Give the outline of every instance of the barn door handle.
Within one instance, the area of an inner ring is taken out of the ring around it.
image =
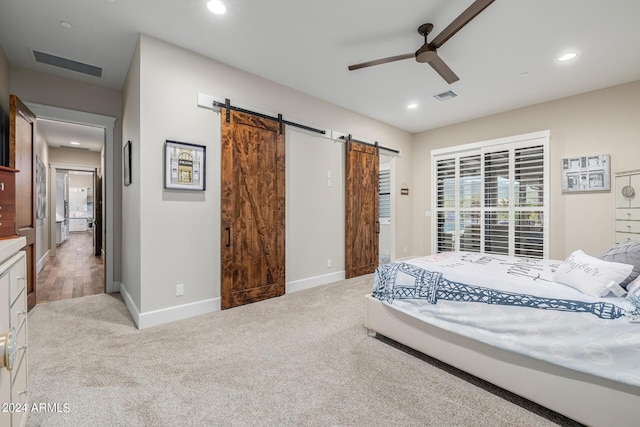
[[[225,246],[228,247],[230,247],[231,243],[231,238],[230,227],[226,226],[225,229],[227,232],[227,242]]]
[[[378,221],[376,221],[376,233],[379,234],[380,232],[380,222]]]

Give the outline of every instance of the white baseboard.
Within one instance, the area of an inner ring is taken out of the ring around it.
[[[215,312],[221,310],[221,298],[215,298],[147,312],[141,313],[129,294],[125,286],[120,282],[119,291],[138,329],[143,329],[204,314]],[[286,293],[295,292],[338,281],[345,279],[345,272],[341,271],[324,275],[304,279],[287,283],[286,286]]]
[[[311,288],[321,285],[332,283],[338,281],[345,279],[345,271],[340,271],[338,272],[332,273],[324,275],[312,277],[295,281],[289,282],[286,285],[286,293],[289,293]]]
[[[214,298],[162,309],[141,313],[126,290],[126,286],[120,285],[120,292],[139,330],[188,318],[221,310],[221,298]]]
[[[49,257],[50,250],[47,250],[46,252],[37,263],[36,266],[36,274],[40,273],[40,272],[44,267]]]

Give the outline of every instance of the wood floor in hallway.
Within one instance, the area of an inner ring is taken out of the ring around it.
[[[91,232],[75,232],[70,234],[69,239],[57,247],[55,257],[50,257],[45,266],[37,276],[36,300],[37,304],[59,300],[104,293],[104,263],[101,257],[93,255],[93,237]]]

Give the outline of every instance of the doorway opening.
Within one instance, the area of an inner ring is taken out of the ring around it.
[[[114,274],[116,261],[114,255],[114,244],[120,244],[118,230],[114,230],[115,188],[115,177],[119,177],[118,169],[115,168],[114,155],[114,144],[115,118],[56,107],[37,104],[26,103],[39,120],[86,127],[100,130],[102,142],[98,163],[91,162],[89,167],[81,161],[73,160],[73,154],[81,151],[67,147],[69,154],[69,161],[59,157],[46,159],[49,166],[49,198],[48,219],[37,224],[41,229],[42,246],[48,245],[47,255],[40,259],[55,258],[60,261],[55,255],[64,245],[56,245],[57,232],[55,204],[56,178],[57,169],[66,170],[78,170],[92,173],[99,180],[93,185],[94,211],[93,221],[77,221],[66,230],[71,238],[76,236],[70,230],[73,225],[83,229],[85,224],[89,232],[79,232],[78,236],[87,242],[75,242],[79,245],[89,247],[89,242],[93,242],[94,236],[100,236],[100,253],[97,257],[91,252],[90,256],[101,259],[103,272],[91,273],[98,279],[92,279],[91,283],[99,283],[98,287],[105,293],[119,292],[119,283],[115,281]],[[70,250],[75,259],[76,251],[75,244],[69,244],[63,249]],[[102,223],[96,228],[96,219],[100,219]],[[44,273],[44,266],[41,266],[39,274]],[[100,201],[95,200],[97,195],[101,196]],[[73,238],[65,243],[72,243]]]
[[[101,188],[98,168],[70,169],[61,168],[58,164],[50,163],[51,203],[49,227],[51,231],[49,254],[44,261],[44,266],[37,273],[36,304],[97,294],[105,292],[104,267],[101,245]],[[61,153],[54,151],[54,158]]]

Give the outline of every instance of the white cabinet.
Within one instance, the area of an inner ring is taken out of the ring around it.
[[[640,240],[640,170],[629,171],[617,173],[615,177],[615,243],[627,240]]]
[[[88,222],[87,218],[70,218],[69,221],[69,231],[72,232],[86,232],[88,229]]]
[[[13,363],[11,367],[0,367],[0,402],[8,404],[14,408],[26,406],[28,397],[27,386],[27,317],[26,274],[26,257],[23,251],[14,252],[11,248],[11,241],[6,247],[2,241],[0,248],[0,257],[5,260],[0,264],[0,336],[6,340],[5,348],[10,348],[14,355],[12,359]],[[22,426],[26,424],[26,413],[22,411],[0,411],[0,426]],[[17,241],[25,238],[11,239]],[[14,253],[7,258],[9,252]],[[23,247],[18,244],[13,247]]]
[[[69,229],[68,231],[69,225],[68,226],[69,220],[63,220],[65,221],[60,221],[56,222],[56,245],[60,245],[62,242],[66,241],[69,237]]]

